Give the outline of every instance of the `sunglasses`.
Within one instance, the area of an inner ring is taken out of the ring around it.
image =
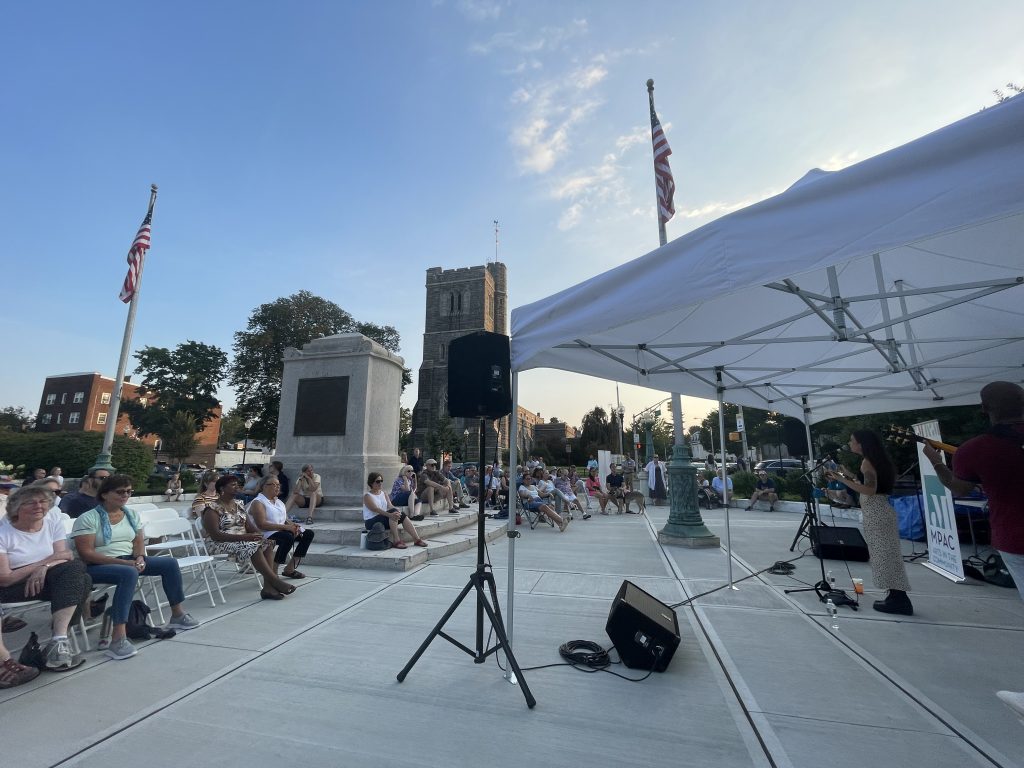
[[[382,483],[384,481],[380,478],[378,478],[371,481],[371,485],[374,484]]]

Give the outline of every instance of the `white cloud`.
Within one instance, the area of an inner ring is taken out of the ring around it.
[[[559,229],[565,231],[575,228],[580,222],[582,218],[583,207],[580,203],[575,203],[565,210],[560,217],[558,224]]]
[[[858,151],[854,150],[843,154],[834,154],[824,163],[819,166],[824,170],[829,171],[840,170],[857,162],[860,154]]]
[[[651,130],[649,126],[642,125],[634,128],[629,134],[622,135],[616,138],[615,145],[620,155],[632,147],[650,141]]]
[[[524,88],[519,88],[514,92],[510,98],[512,104],[522,104],[528,102],[531,98],[531,94]]]
[[[588,66],[580,68],[573,72],[571,76],[576,83],[577,87],[581,89],[589,89],[601,82],[608,75],[608,70],[602,65],[598,63],[594,63]]]
[[[458,9],[468,18],[474,21],[489,21],[497,19],[500,16],[502,8],[500,3],[493,0],[460,0],[457,4]]]
[[[476,54],[487,55],[497,50],[506,49],[523,54],[535,54],[540,52],[557,50],[570,40],[586,34],[588,30],[588,22],[584,19],[577,19],[562,27],[544,27],[532,35],[520,32],[499,32],[494,34],[486,41],[471,44],[469,50]]]
[[[523,118],[513,129],[510,136],[512,144],[519,149],[518,161],[521,170],[528,173],[543,174],[551,170],[559,159],[569,150],[572,128],[587,119],[603,102],[593,97],[579,101],[578,91],[563,80],[550,80],[531,87],[521,87],[511,96],[514,105],[526,105],[527,111]]]

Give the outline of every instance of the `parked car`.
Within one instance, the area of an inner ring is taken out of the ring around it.
[[[803,465],[801,461],[797,459],[774,459],[758,462],[754,467],[755,472],[765,471],[780,475],[784,475],[793,470],[803,471]]]

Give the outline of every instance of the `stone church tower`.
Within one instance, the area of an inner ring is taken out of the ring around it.
[[[412,447],[420,447],[425,458],[429,457],[429,438],[440,416],[448,416],[448,345],[454,339],[480,330],[508,334],[508,318],[506,266],[499,261],[480,266],[443,270],[439,267],[428,268],[426,275],[426,309],[423,342],[423,360],[419,370],[417,400],[412,417]],[[459,447],[455,452],[458,457],[463,451],[464,444],[468,442],[468,460],[476,460],[479,449],[478,422],[474,419],[453,418],[451,423]],[[508,448],[508,417],[499,421],[497,431],[488,423],[485,460],[494,460],[499,436],[503,451]],[[466,429],[470,432],[468,441],[463,437]]]

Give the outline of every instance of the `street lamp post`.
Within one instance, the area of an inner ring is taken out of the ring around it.
[[[244,441],[243,446],[243,459],[242,464],[246,464],[247,447],[249,436],[249,432],[255,421],[251,418],[245,420],[244,424],[246,428],[246,432]]]
[[[470,433],[467,427],[464,431],[464,447],[463,462],[468,461],[468,442]]]
[[[568,463],[571,468],[572,464],[572,447],[571,440],[566,440],[566,450],[568,459]]]
[[[625,408],[620,403],[617,408],[618,422],[618,452],[620,455],[624,455],[623,448],[623,444],[624,418]]]

